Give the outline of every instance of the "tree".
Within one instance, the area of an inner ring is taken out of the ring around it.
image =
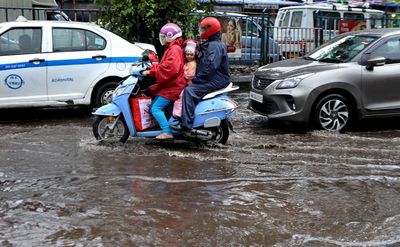
[[[201,17],[190,15],[198,6],[196,0],[114,0],[94,0],[95,3],[105,4],[110,3],[102,12],[100,16],[100,23],[104,25],[110,30],[130,41],[136,41],[154,44],[159,51],[160,43],[158,37],[159,29],[165,24],[171,22],[175,23],[182,28],[185,38],[193,38],[197,29],[197,23]]]

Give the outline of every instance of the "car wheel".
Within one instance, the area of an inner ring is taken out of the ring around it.
[[[353,112],[351,106],[349,102],[346,98],[341,95],[337,94],[331,94],[322,98],[317,104],[315,110],[315,120],[318,127],[325,130],[332,131],[343,131],[348,128],[350,124],[353,117]]]
[[[97,90],[94,99],[94,107],[99,107],[106,104],[111,103],[112,99],[112,95],[115,89],[118,85],[118,83],[114,81],[109,81],[100,86]]]

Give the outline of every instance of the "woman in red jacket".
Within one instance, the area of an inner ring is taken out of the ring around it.
[[[182,31],[176,24],[168,23],[161,28],[159,35],[161,44],[167,46],[166,50],[160,62],[160,63],[153,65],[151,69],[141,73],[145,76],[148,75],[155,78],[157,83],[153,85],[149,88],[149,93],[155,96],[150,111],[162,129],[163,133],[154,138],[157,140],[173,140],[173,135],[163,110],[171,103],[179,98],[180,93],[186,85],[186,81],[184,77],[184,58],[181,46],[182,44]]]

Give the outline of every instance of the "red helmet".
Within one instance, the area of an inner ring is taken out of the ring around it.
[[[214,34],[221,31],[221,25],[217,18],[211,17],[206,17],[206,18],[202,20],[199,24],[199,28],[200,38],[203,39],[208,40],[209,37]]]

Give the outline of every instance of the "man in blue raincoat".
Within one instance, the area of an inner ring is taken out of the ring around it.
[[[200,46],[199,56],[198,54],[199,61],[197,68],[196,74],[192,81],[192,84],[185,88],[183,95],[181,126],[171,126],[172,128],[182,130],[192,129],[195,107],[204,96],[211,92],[225,87],[229,85],[230,76],[229,69],[229,65],[226,46],[221,40],[221,26],[218,20],[213,17],[207,17],[200,22],[199,26],[200,38],[207,41]]]

